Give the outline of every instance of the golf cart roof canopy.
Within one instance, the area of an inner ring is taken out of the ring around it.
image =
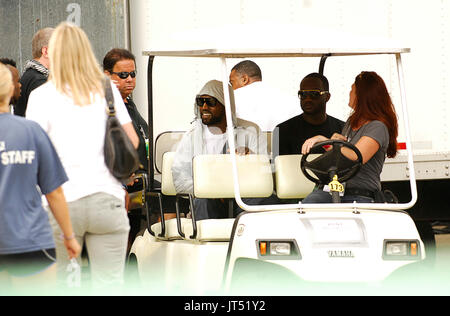
[[[308,48],[272,49],[206,49],[184,50],[170,50],[144,51],[143,54],[148,56],[185,57],[213,57],[236,58],[259,57],[320,57],[324,55],[333,56],[349,56],[362,55],[385,54],[390,54],[409,53],[411,49],[398,47],[400,48]]]
[[[263,23],[241,24],[231,24],[206,28],[188,29],[168,34],[164,38],[152,40],[152,49],[144,52],[144,55],[155,56],[244,58],[251,57],[320,57],[324,55],[345,56],[359,55],[407,53],[411,50],[396,39],[352,32],[348,32],[299,24],[284,24],[265,22]]]

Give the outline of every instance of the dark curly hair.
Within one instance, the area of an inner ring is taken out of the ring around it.
[[[14,60],[7,58],[0,58],[0,63],[4,64],[5,65],[10,65],[17,68],[16,63]]]

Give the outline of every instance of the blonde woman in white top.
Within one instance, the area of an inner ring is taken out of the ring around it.
[[[50,75],[48,82],[32,92],[28,104],[27,117],[39,123],[48,134],[56,149],[70,180],[63,185],[76,237],[80,244],[86,243],[91,271],[91,279],[95,288],[121,284],[123,280],[129,224],[124,205],[125,193],[120,183],[111,175],[104,162],[103,148],[107,115],[104,88],[104,75],[99,66],[92,51],[91,45],[84,31],[73,24],[63,22],[55,30],[49,42]],[[119,92],[115,86],[111,84],[115,101],[116,115],[136,148],[139,141]],[[56,245],[59,275],[62,281],[66,281],[67,256],[63,252],[62,242],[59,230],[52,220]]]

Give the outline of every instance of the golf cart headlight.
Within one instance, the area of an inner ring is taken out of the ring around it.
[[[418,240],[385,240],[384,245],[383,258],[386,260],[412,260],[420,258],[420,253],[419,244]]]
[[[386,255],[391,256],[405,256],[408,254],[407,249],[408,251],[407,246],[408,246],[406,242],[390,242],[386,244]]]
[[[291,244],[287,242],[274,242],[270,243],[270,255],[278,255],[289,256],[291,253]]]
[[[258,240],[256,241],[258,253],[258,257],[262,259],[286,259],[290,260],[295,259],[301,259],[300,251],[298,246],[295,240]]]

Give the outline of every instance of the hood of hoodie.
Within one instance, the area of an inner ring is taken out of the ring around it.
[[[43,65],[39,62],[35,60],[28,60],[25,65],[24,67],[24,71],[25,71],[30,68],[35,70],[43,74],[48,77],[49,73],[49,70]]]
[[[196,96],[197,97],[203,95],[208,95],[217,99],[221,104],[225,106],[225,101],[224,97],[223,84],[221,81],[215,80],[211,80],[206,83]],[[227,85],[230,93],[231,109],[233,125],[236,126],[236,121],[235,106],[233,88],[229,85]],[[200,119],[200,111],[198,107],[194,101],[194,108],[195,120]]]

